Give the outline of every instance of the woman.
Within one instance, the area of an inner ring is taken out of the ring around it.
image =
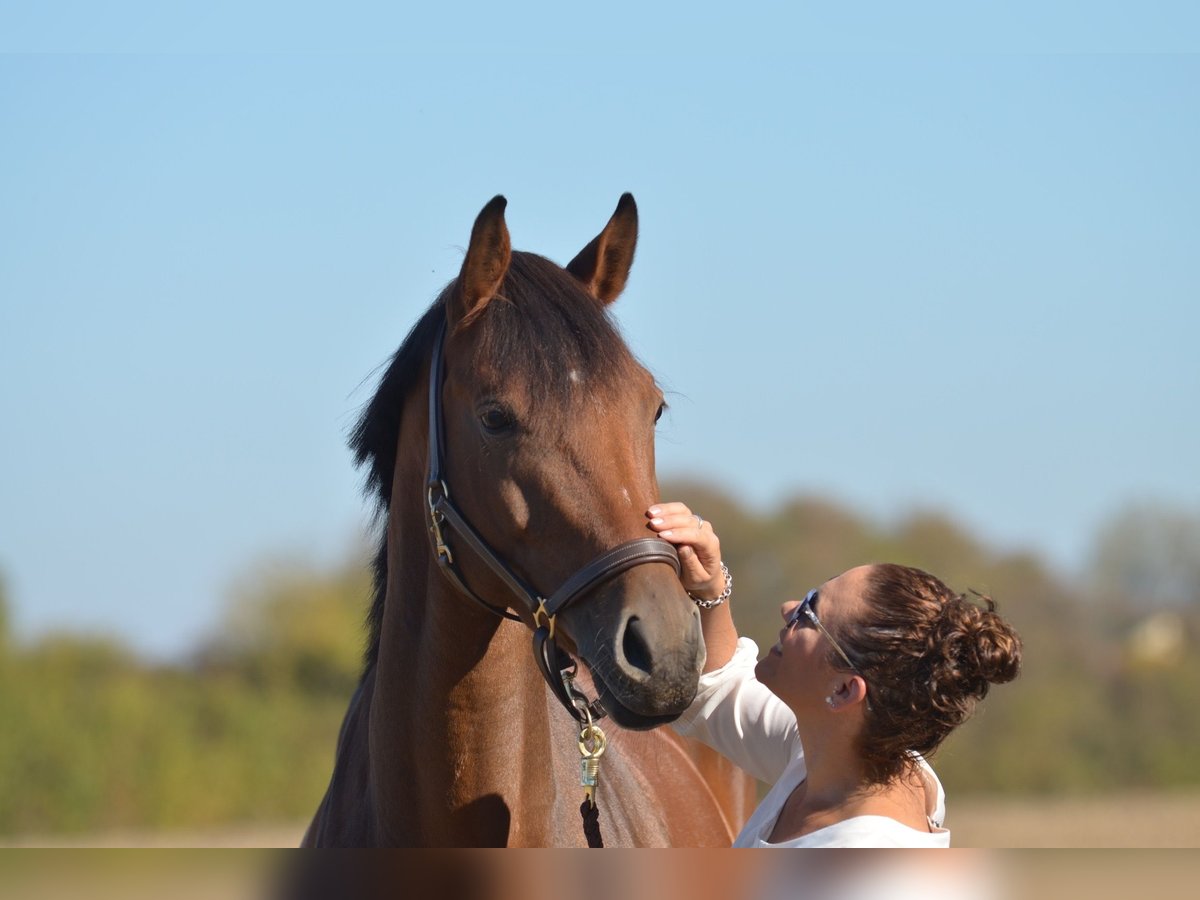
[[[994,603],[985,597],[986,609],[949,590],[939,579],[917,569],[889,564],[860,566],[825,582],[800,600],[783,603],[780,640],[760,662],[755,643],[737,634],[726,600],[732,588],[712,526],[681,503],[662,503],[647,511],[650,528],[679,549],[685,587],[699,606],[708,657],[696,699],[675,726],[679,732],[708,744],[756,777],[773,785],[736,840],[735,847],[949,847],[942,786],[925,760],[972,711],[992,683],[1012,681],[1020,667],[1021,643],[1015,631],[994,612]]]

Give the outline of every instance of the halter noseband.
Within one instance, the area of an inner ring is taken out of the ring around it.
[[[429,476],[427,488],[428,513],[436,558],[442,571],[461,593],[497,616],[517,621],[522,619],[505,608],[489,603],[468,587],[455,567],[454,556],[446,541],[445,529],[450,527],[532,612],[535,626],[533,641],[534,657],[546,681],[563,706],[581,723],[601,718],[605,712],[598,699],[590,703],[572,684],[576,662],[554,642],[555,619],[560,612],[598,585],[638,565],[656,562],[671,565],[679,574],[680,564],[674,545],[657,538],[644,538],[628,541],[600,554],[575,573],[547,599],[524,582],[497,555],[451,500],[449,489],[443,474],[443,449],[444,440],[441,396],[445,375],[443,362],[446,324],[443,319],[436,334],[430,372],[429,409]]]

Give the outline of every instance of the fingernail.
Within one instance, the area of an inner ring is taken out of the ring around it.
[[[671,530],[667,530],[667,531],[660,532],[660,536],[664,537],[672,535],[673,532]]]
[[[655,506],[649,509],[648,512],[650,515],[654,516],[658,515],[661,511],[660,507]]]
[[[662,524],[664,520],[661,518],[654,518],[650,520],[651,524],[658,525]]]

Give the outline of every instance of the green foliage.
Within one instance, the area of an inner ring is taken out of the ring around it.
[[[60,634],[0,659],[0,834],[113,828],[203,826],[235,821],[299,820],[314,813],[330,777],[338,727],[361,670],[362,623],[371,581],[364,554],[329,572],[278,563],[261,566],[233,594],[224,628],[198,652],[191,666],[149,666],[112,641]]]
[[[314,810],[331,770],[333,742],[346,699],[308,695],[292,687],[277,689],[253,684],[242,676],[146,666],[112,643],[65,636],[43,642],[11,660],[0,690],[0,784],[0,834],[121,827],[204,825],[237,820],[300,818]]]
[[[7,587],[2,572],[0,572],[0,659],[4,658],[9,642],[9,613]]]
[[[307,694],[346,696],[354,689],[360,674],[365,635],[362,627],[371,592],[371,574],[367,554],[360,553],[328,573],[296,561],[273,561],[257,567],[233,592],[221,632],[200,651],[199,662],[203,668],[233,669],[251,683],[279,690],[293,688]]]
[[[113,641],[63,634],[21,647],[8,634],[6,596],[0,589],[0,834],[304,819],[313,813],[329,781],[340,720],[359,677],[371,583],[366,552],[328,570],[281,560],[256,566],[231,593],[223,626],[184,665],[150,665]],[[1200,783],[1195,751],[1200,744],[1200,598],[1160,589],[1185,583],[1194,561],[1183,543],[1195,524],[1177,516],[1115,520],[1100,536],[1097,567],[1085,591],[1061,580],[1031,554],[996,554],[946,516],[923,511],[886,528],[822,499],[798,497],[769,512],[754,512],[705,484],[667,484],[663,496],[684,499],[717,525],[736,586],[733,602],[739,628],[765,648],[777,639],[780,603],[856,564],[887,560],[915,565],[936,573],[959,591],[972,588],[992,596],[1021,633],[1025,647],[1023,675],[1014,683],[995,688],[975,717],[952,736],[935,761],[949,792],[1105,792],[1124,787],[1170,788]],[[1136,572],[1142,584],[1159,584],[1156,604],[1123,594],[1115,572]],[[1175,573],[1166,582],[1146,580],[1163,558]],[[1170,554],[1144,539],[1146,534],[1175,535]]]

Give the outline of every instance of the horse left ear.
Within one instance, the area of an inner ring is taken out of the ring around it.
[[[504,218],[507,199],[498,194],[480,212],[473,226],[470,242],[463,265],[447,306],[448,324],[454,329],[465,327],[478,317],[498,292],[511,263],[511,242]]]
[[[613,302],[622,292],[626,284],[633,260],[638,234],[638,217],[636,204],[631,193],[625,193],[621,197],[614,213],[602,232],[594,239],[566,266],[566,270],[580,280],[591,294],[605,304]]]

